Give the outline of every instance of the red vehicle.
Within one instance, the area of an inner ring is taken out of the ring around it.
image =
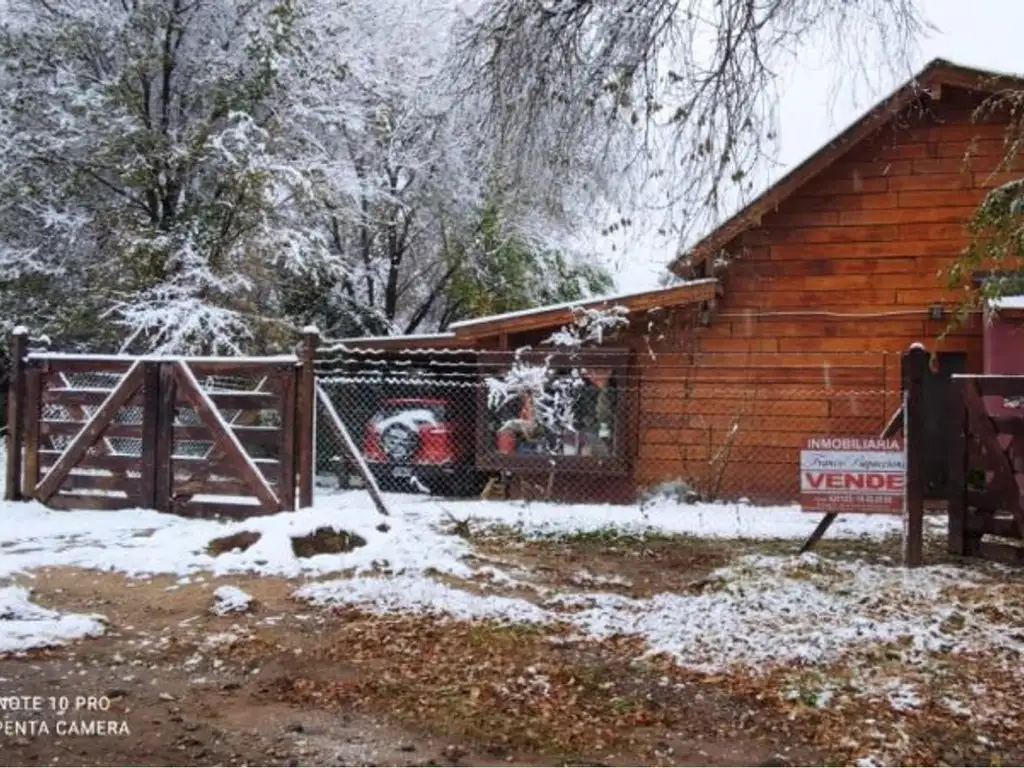
[[[385,400],[366,427],[363,450],[364,456],[379,483],[387,487],[413,486],[437,494],[451,494],[461,490],[471,492],[476,483],[476,471],[473,465],[472,445],[473,435],[469,424],[456,418],[450,401],[442,398],[400,398]]]

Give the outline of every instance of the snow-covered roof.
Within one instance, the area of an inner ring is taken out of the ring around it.
[[[422,341],[451,339],[455,337],[455,333],[451,332],[445,332],[443,333],[417,334],[412,334],[388,336],[373,336],[351,337],[344,338],[337,340],[338,343],[345,344],[357,342],[362,343],[378,342],[385,341],[389,342],[408,341]]]
[[[416,335],[355,337],[337,340],[326,351],[358,351],[362,353],[376,352],[387,353],[406,352],[422,354],[435,353],[459,353],[473,347],[478,339],[491,336],[559,326],[571,321],[575,310],[620,306],[631,312],[639,312],[706,301],[714,298],[718,281],[712,277],[678,283],[662,288],[638,292],[609,294],[511,312],[491,315],[453,323],[448,332]]]
[[[989,307],[996,310],[1024,310],[1024,296],[1019,295],[1017,296],[1006,296],[988,300]]]
[[[679,305],[712,298],[717,281],[712,277],[684,282],[659,289],[637,292],[604,295],[517,311],[481,317],[455,323],[450,326],[458,338],[467,332],[485,328],[493,329],[505,325],[515,325],[517,330],[522,330],[520,321],[535,319],[541,321],[535,326],[555,325],[564,321],[573,310],[613,305],[618,305],[632,311]]]

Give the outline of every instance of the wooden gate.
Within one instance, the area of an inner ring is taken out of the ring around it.
[[[295,509],[297,464],[311,465],[312,437],[297,435],[297,408],[312,407],[312,398],[299,391],[303,367],[295,356],[264,358],[163,358],[35,353],[16,357],[9,417],[8,498],[33,498],[55,508],[111,509],[141,507],[196,517],[242,518]],[[302,479],[310,488],[303,496],[311,497],[311,477]]]
[[[1024,533],[1024,394],[1024,376],[957,375],[952,378],[959,397],[949,441],[949,546],[954,554],[981,557],[1024,566],[1024,547],[1020,546]]]

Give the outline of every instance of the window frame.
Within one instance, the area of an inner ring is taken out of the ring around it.
[[[549,358],[552,367],[608,368],[615,381],[620,382],[614,409],[615,424],[612,455],[607,457],[557,454],[515,455],[500,453],[497,449],[495,435],[491,433],[487,389],[484,382],[487,377],[504,375],[513,365],[512,354],[507,352],[487,352],[480,355],[481,385],[479,392],[476,425],[476,467],[485,470],[546,474],[551,472],[584,474],[591,473],[620,477],[631,473],[636,452],[638,432],[636,387],[622,384],[629,381],[633,365],[633,352],[628,348],[607,348],[599,350],[583,350],[574,353],[554,350],[534,349],[519,353],[518,358],[527,363],[540,363]]]

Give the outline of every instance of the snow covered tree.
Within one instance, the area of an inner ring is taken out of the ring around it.
[[[445,256],[452,269],[451,285],[443,299],[439,325],[443,328],[452,322],[465,318],[516,311],[536,306],[580,300],[588,296],[610,292],[614,283],[608,272],[602,267],[528,241],[524,236],[503,231],[499,207],[490,202],[483,211],[479,228],[471,234],[469,242],[452,244]]]
[[[461,303],[448,300],[456,273],[487,273],[489,250],[453,260],[454,243],[470,242],[483,217],[492,151],[471,103],[455,100],[445,80],[455,5],[447,0],[81,0],[70,4],[37,0],[0,0],[0,290],[10,321],[30,322],[62,340],[165,352],[251,350],[275,345],[295,327],[314,320],[331,334],[394,333],[438,326]],[[512,190],[502,201],[502,220],[539,255],[568,240],[569,218],[549,215],[523,191]],[[553,291],[578,282],[576,272],[554,273]],[[515,289],[522,292],[536,274],[522,274]],[[565,265],[575,264],[575,254],[564,251]]]
[[[327,45],[343,28],[343,14],[297,0],[152,0],[148,2],[8,0],[2,6],[3,29],[0,33],[0,132],[5,136],[0,161],[3,240],[0,263],[8,295],[39,283],[40,319],[61,322],[64,287],[88,308],[92,319],[106,319],[125,336],[121,346],[171,351],[236,351],[264,320],[274,318],[278,277],[314,265],[330,273],[333,259],[324,237],[306,223],[321,198],[352,182],[334,157],[330,141],[351,116],[337,92],[345,77],[345,63]]]
[[[411,0],[380,0],[349,9],[363,35],[362,47],[372,55],[356,56],[347,71],[346,96],[362,117],[360,130],[347,130],[341,149],[361,184],[355,199],[330,201],[327,227],[332,248],[345,265],[345,275],[313,304],[334,310],[320,317],[308,317],[333,335],[398,334],[446,327],[453,320],[556,300],[578,298],[611,285],[608,274],[566,247],[576,220],[556,215],[532,198],[529,188],[513,189],[493,183],[497,175],[488,164],[493,154],[473,103],[455,98],[446,68],[455,16],[451,2],[418,3]],[[484,297],[505,297],[495,303]]]
[[[661,0],[492,0],[473,5],[460,36],[458,71],[472,73],[465,97],[478,100],[509,180],[530,179],[535,194],[561,201],[568,191],[630,204],[639,189],[678,223],[699,228],[750,189],[751,173],[778,147],[774,116],[778,72],[797,55],[817,49],[846,64],[842,71],[867,75],[880,71],[910,71],[915,39],[923,27],[916,0],[689,0],[680,3]]]

